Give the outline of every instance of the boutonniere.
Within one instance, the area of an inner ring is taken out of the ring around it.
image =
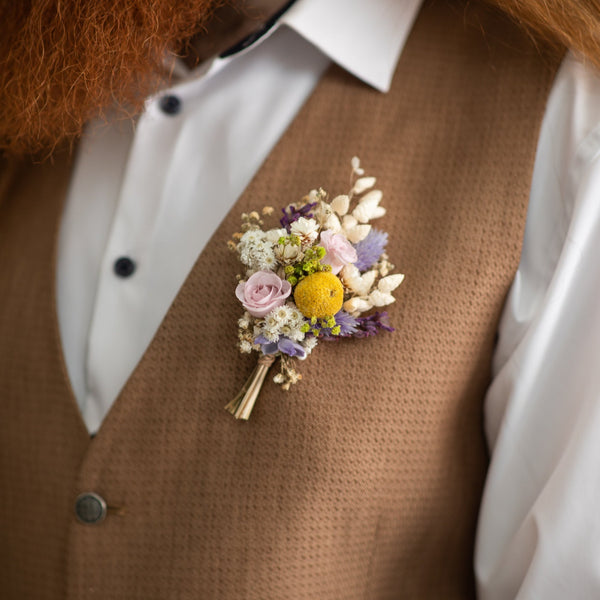
[[[235,293],[245,311],[239,320],[238,347],[241,353],[257,353],[259,357],[256,367],[238,395],[225,408],[238,419],[248,419],[270,367],[279,358],[279,369],[272,379],[285,390],[302,379],[296,368],[297,361],[306,359],[319,342],[351,337],[366,338],[383,331],[393,331],[386,312],[376,310],[395,301],[392,293],[403,281],[404,275],[390,273],[394,269],[385,251],[389,234],[372,226],[370,221],[383,217],[386,211],[380,204],[382,192],[374,188],[376,178],[366,176],[358,158],[353,157],[350,193],[331,198],[323,189],[313,190],[299,202],[285,207],[278,228],[263,230],[263,218],[273,215],[274,209],[266,206],[262,211],[242,215],[242,228],[227,245],[238,254],[246,272],[239,276]]]

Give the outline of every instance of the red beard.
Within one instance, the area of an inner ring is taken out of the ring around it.
[[[128,106],[130,115],[139,111],[146,96],[158,87],[164,53],[169,49],[180,53],[191,38],[200,32],[215,8],[225,4],[245,4],[240,0],[144,0],[137,2],[113,0],[0,0],[0,21],[2,28],[0,39],[0,149],[13,154],[49,154],[54,147],[79,135],[86,121],[98,115],[109,106]],[[600,67],[600,8],[596,2],[587,3],[580,0],[487,0],[503,9],[540,39],[575,50]],[[283,0],[262,0],[256,4],[282,4]]]
[[[2,0],[0,15],[1,30],[0,43],[0,148],[12,154],[49,152],[59,144],[78,135],[87,120],[100,114],[104,108],[118,104],[131,107],[132,113],[140,108],[145,96],[156,88],[164,54],[167,49],[181,51],[185,42],[200,31],[215,7],[225,0],[145,0],[141,2],[123,2],[116,0]]]

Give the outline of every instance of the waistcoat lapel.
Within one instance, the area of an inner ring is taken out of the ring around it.
[[[240,599],[468,598],[472,593],[471,555],[476,515],[486,463],[481,427],[481,410],[499,311],[518,262],[538,130],[553,72],[518,33],[494,13],[437,3],[424,7],[400,61],[391,93],[382,96],[335,67],[331,69],[203,252],[144,356],[93,441],[89,444],[70,391],[60,353],[54,306],[51,258],[55,234],[48,226],[58,213],[65,177],[49,165],[34,167],[8,185],[0,213],[0,346],[1,574],[10,598],[213,598]],[[287,394],[268,379],[249,423],[239,423],[223,410],[252,369],[254,360],[240,356],[235,345],[240,306],[233,293],[238,264],[224,244],[238,227],[240,213],[269,204],[279,208],[321,185],[333,194],[347,191],[350,159],[355,153],[379,180],[388,213],[380,226],[390,232],[389,254],[407,278],[390,313],[397,332],[372,339],[322,343],[301,367],[305,379]],[[114,510],[100,526],[77,524],[71,505],[81,491],[99,492]]]

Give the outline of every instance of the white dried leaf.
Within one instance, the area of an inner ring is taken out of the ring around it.
[[[339,274],[339,275],[344,281],[351,278],[360,276],[360,272],[358,268],[353,264],[346,264],[342,269]]]
[[[366,223],[373,219],[375,219],[384,216],[386,212],[385,208],[377,206],[363,205],[359,204],[354,210],[352,214],[358,221],[362,223]]]
[[[346,236],[348,240],[352,243],[356,243],[366,238],[369,233],[371,229],[371,225],[366,224],[362,225],[357,225],[349,230],[346,230]]]
[[[348,212],[350,199],[347,195],[339,195],[332,200],[330,204],[331,208],[340,216],[344,215]]]
[[[345,215],[342,220],[342,225],[344,229],[350,229],[354,227],[358,224],[358,222],[355,217],[354,217],[350,215]]]
[[[359,176],[365,175],[364,174],[364,169],[360,167],[360,159],[356,156],[351,159],[351,164],[353,171],[353,173]]]
[[[378,307],[382,307],[390,304],[395,302],[395,298],[390,294],[381,292],[380,290],[375,290],[369,294],[369,299],[373,306]]]
[[[360,295],[366,295],[370,292],[375,280],[376,275],[377,275],[376,271],[370,271],[361,276],[359,288],[356,292]]]
[[[375,177],[361,177],[356,181],[352,190],[352,194],[360,194],[374,186],[376,179]]]
[[[333,231],[335,233],[339,233],[341,230],[341,224],[339,218],[334,214],[330,214],[325,221],[323,225],[324,229]]]
[[[360,296],[366,296],[370,291],[374,283],[377,274],[377,270],[372,270],[365,273],[361,276],[359,270],[353,265],[346,265],[341,273],[344,284],[353,292]]]
[[[383,191],[375,189],[370,191],[363,196],[360,200],[359,204],[363,205],[375,205],[375,206],[379,204],[383,196]]]
[[[380,190],[372,190],[363,196],[357,206],[352,213],[352,214],[359,222],[364,223],[368,222],[369,220],[383,216],[386,212],[384,208],[377,206],[381,200],[383,195]]]
[[[346,301],[343,306],[344,310],[352,314],[359,314],[368,310],[373,307],[372,303],[366,299],[355,297],[357,298],[352,298]]]
[[[378,288],[382,293],[389,294],[394,290],[401,284],[404,279],[404,274],[393,274],[385,277],[380,280],[378,284]]]

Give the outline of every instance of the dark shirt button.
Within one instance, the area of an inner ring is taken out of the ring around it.
[[[115,261],[114,266],[114,270],[115,274],[121,277],[125,278],[131,276],[135,272],[136,266],[133,260],[127,257],[121,257]]]
[[[177,96],[172,95],[168,95],[162,97],[159,102],[160,109],[165,113],[172,116],[177,114],[180,112],[182,104],[180,100]]]
[[[75,512],[79,521],[86,524],[95,524],[99,523],[105,519],[107,511],[107,506],[105,500],[97,494],[89,492],[78,496],[75,503]]]

